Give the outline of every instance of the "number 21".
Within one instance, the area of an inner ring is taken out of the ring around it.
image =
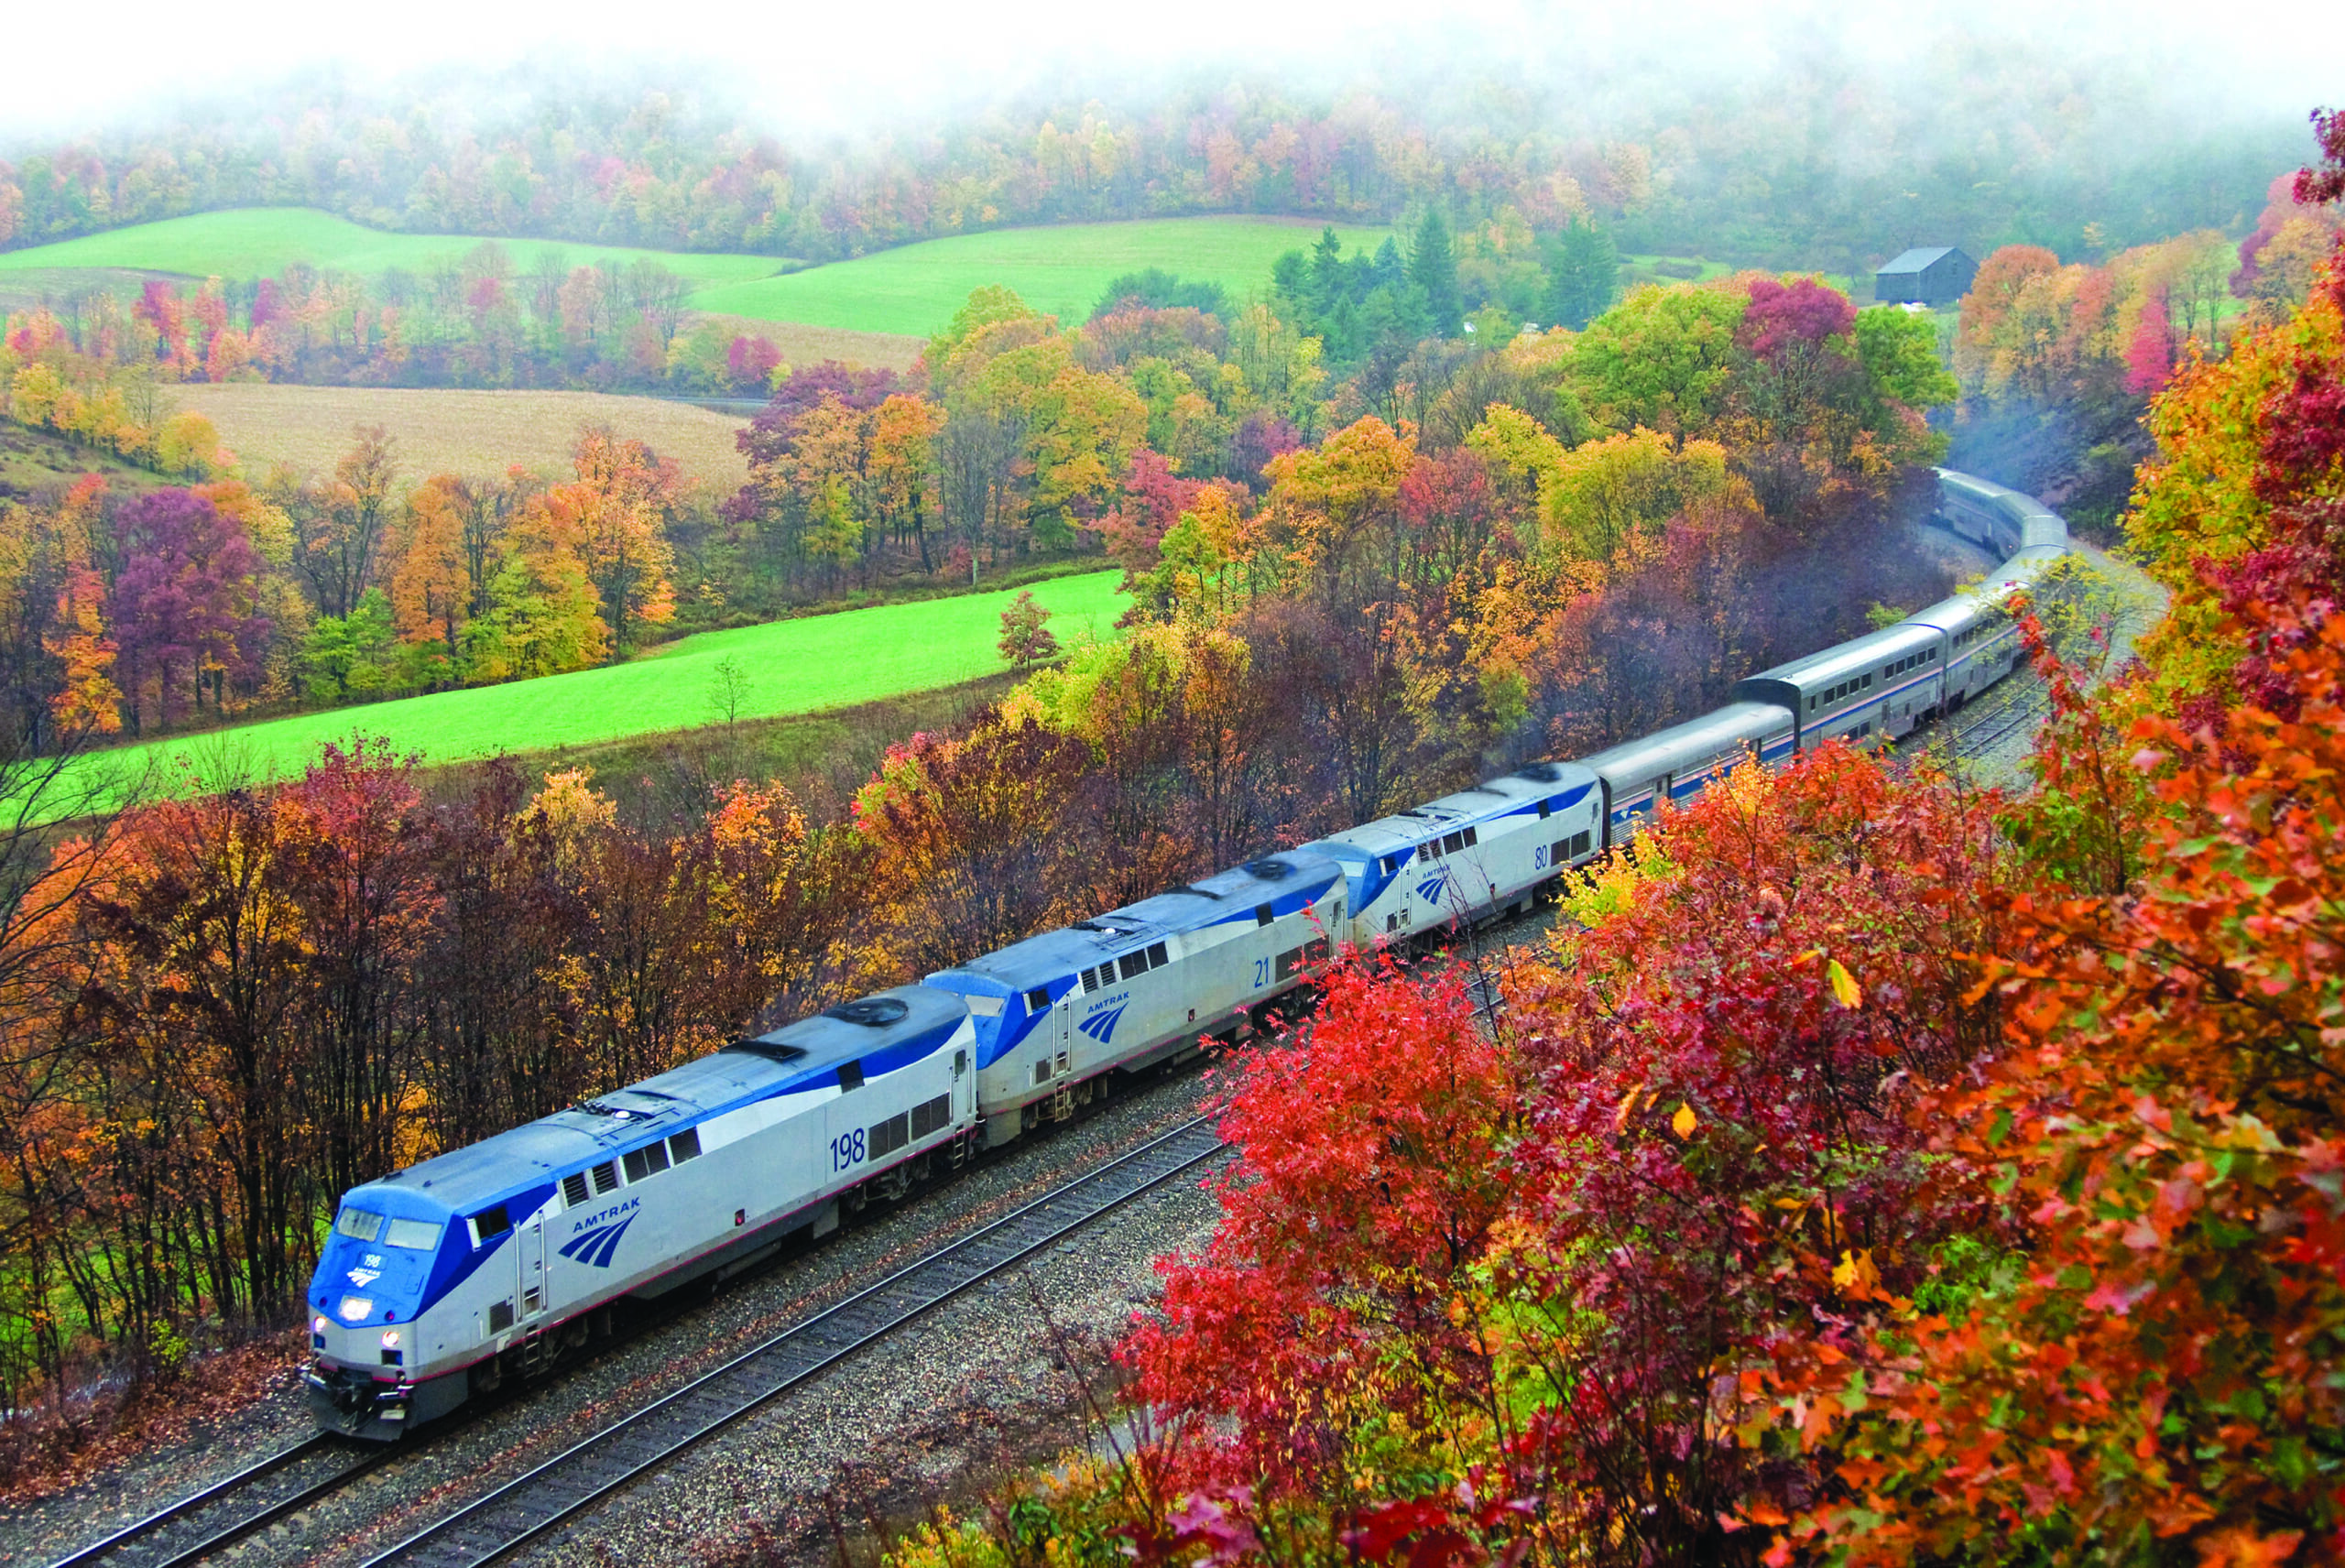
[[[1270,977],[1271,961],[1267,958],[1258,958],[1255,964],[1254,986],[1259,987],[1267,985]]]

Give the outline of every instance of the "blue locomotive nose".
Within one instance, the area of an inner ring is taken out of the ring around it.
[[[451,1218],[444,1214],[423,1217],[387,1213],[389,1203],[368,1202],[377,1194],[365,1188],[354,1190],[341,1210],[311,1284],[310,1301],[314,1313],[343,1328],[412,1322],[420,1310]],[[382,1194],[402,1200],[398,1206],[412,1211],[417,1205],[409,1194]]]

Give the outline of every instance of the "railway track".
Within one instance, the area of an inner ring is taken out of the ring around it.
[[[272,1524],[313,1505],[402,1454],[402,1449],[360,1444],[322,1433],[281,1451],[60,1560],[52,1568],[84,1568],[101,1563],[130,1568],[180,1568],[220,1552]]]
[[[365,1568],[470,1568],[496,1562],[907,1323],[981,1282],[998,1276],[1114,1209],[1213,1160],[1224,1149],[1210,1117],[1197,1117],[775,1336],[423,1529],[371,1559]]]
[[[1197,1117],[1057,1188],[1017,1211],[758,1345],[718,1368],[613,1423],[535,1468],[409,1536],[367,1564],[485,1564],[541,1536],[576,1513],[956,1295],[1005,1273],[1104,1214],[1213,1160],[1224,1148],[1208,1117]],[[372,1445],[322,1434],[289,1447],[58,1561],[50,1568],[188,1568],[333,1495],[368,1473],[417,1451],[409,1445]]]

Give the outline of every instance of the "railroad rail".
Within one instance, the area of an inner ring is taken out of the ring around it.
[[[101,1563],[147,1568],[180,1568],[223,1551],[280,1519],[310,1507],[400,1454],[400,1449],[358,1445],[329,1434],[319,1434],[261,1460],[57,1562],[52,1568],[83,1568]]]
[[[371,1558],[365,1568],[479,1568],[532,1541],[589,1507],[950,1299],[1011,1269],[1094,1220],[1215,1158],[1226,1148],[1207,1116],[1188,1122],[758,1345],[725,1365],[633,1413]]]

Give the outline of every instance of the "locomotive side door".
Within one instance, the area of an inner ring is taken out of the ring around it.
[[[517,1299],[518,1305],[518,1324],[526,1326],[540,1316],[546,1308],[547,1287],[544,1243],[544,1215],[541,1208],[517,1236]]]
[[[1051,1017],[1037,1032],[1044,1038],[1042,1049],[1050,1058],[1053,1080],[1067,1076],[1072,1067],[1073,1013],[1084,992],[1079,981],[1053,1008]]]

